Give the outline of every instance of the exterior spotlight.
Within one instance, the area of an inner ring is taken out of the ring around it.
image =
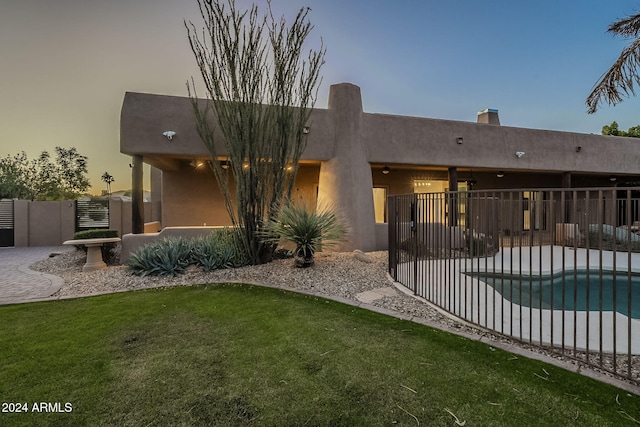
[[[177,132],[169,130],[164,132],[163,131],[163,136],[165,136],[168,140],[172,140],[173,136],[177,134],[175,133]]]
[[[524,151],[519,151],[515,152],[516,157],[520,158],[526,154]]]
[[[384,175],[388,175],[390,173],[390,169],[389,167],[385,165],[382,170],[382,172]]]
[[[577,151],[575,152],[581,152],[582,148],[581,146],[576,146],[575,150]]]
[[[498,171],[497,176],[499,178],[505,177],[503,176],[505,175],[504,171]]]
[[[308,133],[309,135],[310,128],[309,126],[305,126],[304,128],[303,126],[303,134],[307,135]]]
[[[463,137],[457,137],[456,141],[458,145],[459,144],[463,144]]]

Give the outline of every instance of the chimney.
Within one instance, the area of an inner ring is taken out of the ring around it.
[[[496,125],[500,125],[500,123],[497,109],[486,109],[477,113],[477,123],[489,124]]]

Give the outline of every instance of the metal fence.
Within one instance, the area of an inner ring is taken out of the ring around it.
[[[97,199],[93,200],[76,200],[76,231],[81,231],[91,229],[109,228],[109,200],[101,199]]]
[[[0,200],[0,247],[13,246],[15,241],[14,234],[14,212],[13,208],[14,204],[13,200]]]
[[[389,235],[389,271],[393,278],[423,298],[463,320],[533,346],[537,346],[586,363],[638,383],[640,379],[640,214],[640,188],[605,188],[601,189],[538,189],[427,193],[392,196],[388,197]]]

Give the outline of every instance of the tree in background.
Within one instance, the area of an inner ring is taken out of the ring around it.
[[[620,130],[617,122],[613,121],[610,125],[606,125],[602,127],[602,135],[606,135],[619,136],[639,138],[640,136],[640,125],[631,127],[626,131]]]
[[[110,198],[111,195],[111,185],[115,180],[112,175],[110,175],[106,170],[102,176],[101,175],[101,180],[106,183],[107,187],[107,193]]]
[[[13,156],[8,155],[0,160],[0,198],[19,199],[31,199],[32,192],[29,184],[34,175],[30,169],[30,164],[24,151]]]
[[[74,199],[83,194],[91,186],[87,177],[88,168],[87,163],[88,158],[78,153],[75,148],[67,149],[55,146],[56,157],[54,161],[48,151],[43,151],[37,159],[29,160],[24,151],[14,156],[8,155],[0,160],[0,198],[12,198],[34,200],[65,200]]]
[[[589,114],[595,113],[597,110],[602,100],[611,105],[615,105],[621,102],[623,96],[635,95],[635,85],[640,84],[640,76],[638,73],[638,66],[640,63],[640,13],[638,13],[615,22],[609,26],[608,31],[615,36],[620,36],[627,39],[631,39],[630,44],[624,48],[619,57],[605,74],[599,80],[586,100]]]
[[[266,223],[276,218],[280,208],[291,195],[300,157],[306,145],[305,127],[317,96],[320,69],[324,61],[325,48],[311,49],[305,57],[302,51],[305,40],[313,28],[308,19],[309,8],[300,10],[290,26],[282,17],[278,22],[274,19],[269,0],[267,13],[260,18],[256,4],[246,11],[237,11],[233,0],[197,0],[205,26],[200,30],[191,22],[185,22],[191,47],[206,87],[208,97],[206,104],[199,104],[193,79],[187,85],[194,110],[198,133],[212,155],[212,169],[225,200],[226,207],[232,222],[242,234],[242,240],[253,264],[269,262],[276,245],[262,241],[260,233]],[[217,128],[222,133],[228,158],[223,169],[213,133]],[[233,175],[235,186],[235,198],[229,187],[229,172]],[[216,119],[212,120],[214,110]]]

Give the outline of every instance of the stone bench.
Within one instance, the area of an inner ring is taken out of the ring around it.
[[[87,272],[107,268],[107,264],[103,261],[101,247],[106,243],[110,243],[121,242],[120,238],[115,237],[113,238],[98,238],[84,239],[68,240],[62,243],[65,245],[83,245],[87,247],[87,258],[82,270],[83,272]]]

